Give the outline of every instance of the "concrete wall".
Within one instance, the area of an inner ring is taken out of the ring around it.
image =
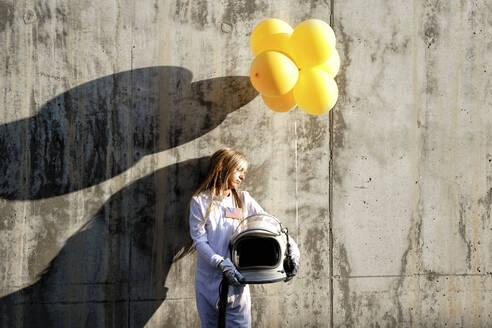
[[[254,327],[450,327],[483,327],[492,325],[492,78],[492,2],[488,1],[301,1],[105,1],[28,1],[0,0],[0,101],[3,105],[0,127],[0,327],[198,327],[194,296],[194,255],[180,256],[190,245],[185,222],[186,202],[197,185],[211,153],[224,145],[244,151],[251,165],[244,187],[268,210],[286,224],[301,248],[303,267],[292,282],[252,287]],[[296,109],[284,115],[269,111],[249,83],[249,36],[255,24],[268,17],[282,18],[293,26],[310,17],[331,21],[337,36],[342,68],[337,80],[341,95],[332,113],[313,118]]]

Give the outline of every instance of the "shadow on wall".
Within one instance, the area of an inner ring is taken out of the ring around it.
[[[174,258],[182,256],[191,246],[186,217],[188,202],[206,173],[209,157],[204,157],[169,166],[139,180],[112,196],[85,227],[69,238],[61,251],[36,283],[0,299],[0,326],[5,327],[143,327],[166,298],[165,281]],[[193,273],[186,272],[191,276],[183,278],[192,281]]]
[[[78,86],[47,102],[34,117],[0,125],[0,197],[11,200],[36,200],[61,195],[95,185],[112,178],[128,169],[144,156],[175,147],[199,137],[218,126],[229,114],[251,101],[258,94],[250,85],[248,77],[224,77],[192,82],[192,73],[181,67],[150,67],[111,75]],[[186,218],[188,201],[201,179],[209,158],[199,158],[169,166],[139,180],[112,196],[84,228],[69,238],[61,251],[35,284],[0,298],[0,327],[143,327],[166,298],[165,282],[173,260],[191,247]]]
[[[251,101],[257,94],[250,84],[248,77],[241,76],[223,77],[192,82],[192,73],[185,68],[164,66],[138,69],[107,76],[78,86],[54,98],[41,107],[36,116],[0,126],[0,197],[11,200],[32,200],[61,195],[95,185],[112,178],[128,169],[144,156],[175,147],[201,136],[219,125],[229,114]]]

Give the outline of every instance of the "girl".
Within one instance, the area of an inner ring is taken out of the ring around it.
[[[226,312],[226,327],[251,327],[251,304],[249,287],[242,284],[242,275],[238,272],[229,258],[229,244],[232,234],[242,218],[252,215],[266,213],[259,204],[245,191],[239,191],[238,188],[244,179],[248,168],[247,160],[243,154],[233,149],[220,149],[212,155],[207,176],[205,180],[194,194],[190,202],[190,233],[198,254],[196,273],[196,303],[202,327],[217,327],[218,321],[218,311],[219,287],[224,273],[230,285],[228,293]]]

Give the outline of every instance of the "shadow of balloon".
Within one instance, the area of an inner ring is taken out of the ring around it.
[[[209,157],[203,157],[168,166],[133,183],[112,196],[86,225],[66,241],[64,246],[35,284],[0,298],[0,327],[143,327],[166,298],[165,282],[173,260],[182,257],[191,247],[192,243],[188,230],[187,210],[189,200],[206,173]],[[189,273],[189,279],[193,280],[193,273]]]
[[[144,156],[175,147],[201,136],[219,125],[228,114],[243,106],[256,97],[257,93],[250,84],[248,77],[240,76],[222,77],[192,82],[192,72],[180,67],[161,66],[137,69],[103,77],[78,86],[55,97],[42,106],[37,115],[0,126],[0,197],[11,200],[32,200],[61,195],[95,185],[112,178],[128,169]]]

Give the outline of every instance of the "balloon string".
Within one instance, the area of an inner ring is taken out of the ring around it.
[[[298,220],[299,213],[298,208],[299,210],[298,197],[298,145],[297,124],[297,118],[294,122],[294,133],[295,137],[294,140],[295,146],[294,144],[295,164],[295,204],[296,218],[296,222],[297,234],[299,230],[299,228],[298,230],[299,224],[299,218]],[[299,238],[296,239],[299,240]],[[297,111],[296,114],[297,116]]]

